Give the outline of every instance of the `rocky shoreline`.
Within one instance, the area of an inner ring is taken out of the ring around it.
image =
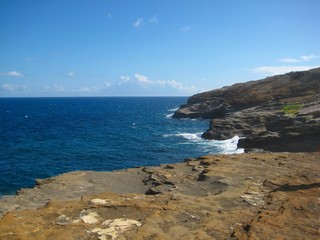
[[[156,167],[144,167],[112,172],[75,172],[67,173],[51,178],[37,181],[36,187],[32,189],[23,189],[15,196],[10,196],[0,199],[0,239],[160,239],[304,239],[319,239],[320,235],[319,217],[320,213],[320,153],[271,153],[255,154],[251,153],[235,155],[213,155],[200,157],[196,159],[186,159],[184,163],[173,164]]]
[[[203,134],[204,138],[221,140],[230,138],[237,135],[243,138],[238,141],[238,146],[252,152],[238,155],[215,155],[203,156],[196,159],[186,159],[184,163],[166,164],[156,167],[143,167],[111,172],[80,171],[68,173],[42,180],[36,180],[36,186],[31,189],[22,189],[14,196],[5,196],[0,199],[0,240],[93,239],[139,239],[143,240],[160,239],[221,239],[236,240],[271,239],[320,239],[320,138],[320,68],[308,71],[291,73],[222,88],[190,97],[187,104],[181,106],[174,114],[174,118],[211,118],[209,129]]]
[[[243,138],[238,142],[238,147],[245,148],[248,152],[257,149],[262,149],[267,151],[278,152],[288,151],[293,152],[314,152],[319,150],[320,144],[320,68],[316,68],[308,71],[296,72],[276,76],[256,81],[241,83],[192,96],[185,105],[180,106],[173,116],[175,118],[204,118],[211,119],[210,125],[208,129],[202,136],[207,139],[211,139],[222,140],[232,138],[235,134]]]

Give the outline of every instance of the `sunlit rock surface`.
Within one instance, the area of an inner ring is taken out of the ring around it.
[[[112,172],[71,172],[38,182],[36,188],[23,190],[17,195],[0,199],[1,218],[0,223],[0,239],[102,239],[267,239],[320,239],[319,217],[320,213],[320,153],[273,153],[237,155],[216,155],[204,156],[197,159],[189,159],[182,163]]]

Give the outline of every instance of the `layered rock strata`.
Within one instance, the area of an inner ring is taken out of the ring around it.
[[[0,205],[2,216],[0,220],[0,239],[12,240],[41,239],[208,239],[320,239],[319,217],[320,213],[320,155],[316,153],[266,153],[264,154],[217,155],[206,156],[195,159],[186,159],[185,163],[174,164],[112,172],[74,172],[43,180],[38,180],[35,188],[21,190],[17,196],[0,199]]]
[[[292,72],[287,74],[267,78],[262,80],[236,84],[231,86],[195,95],[189,98],[187,104],[180,106],[173,116],[175,118],[205,118],[212,119],[209,128],[203,135],[204,138],[209,139],[223,140],[237,135],[243,138],[239,142],[239,147],[249,149],[256,148],[260,148],[271,151],[317,151],[320,146],[320,68],[302,72]]]

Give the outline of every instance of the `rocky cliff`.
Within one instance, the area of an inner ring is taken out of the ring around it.
[[[203,135],[204,138],[221,140],[230,138],[237,135],[243,138],[239,141],[239,146],[248,149],[252,149],[256,148],[273,151],[317,151],[320,143],[320,68],[299,72],[292,72],[287,74],[270,77],[262,80],[241,83],[215,90],[195,95],[189,98],[187,104],[180,106],[173,116],[175,118],[205,118],[212,119],[209,128]]]

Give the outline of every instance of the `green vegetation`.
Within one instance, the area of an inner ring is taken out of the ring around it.
[[[280,110],[284,113],[288,115],[296,116],[300,110],[302,106],[302,104],[291,104],[287,105],[283,106],[284,107]]]

